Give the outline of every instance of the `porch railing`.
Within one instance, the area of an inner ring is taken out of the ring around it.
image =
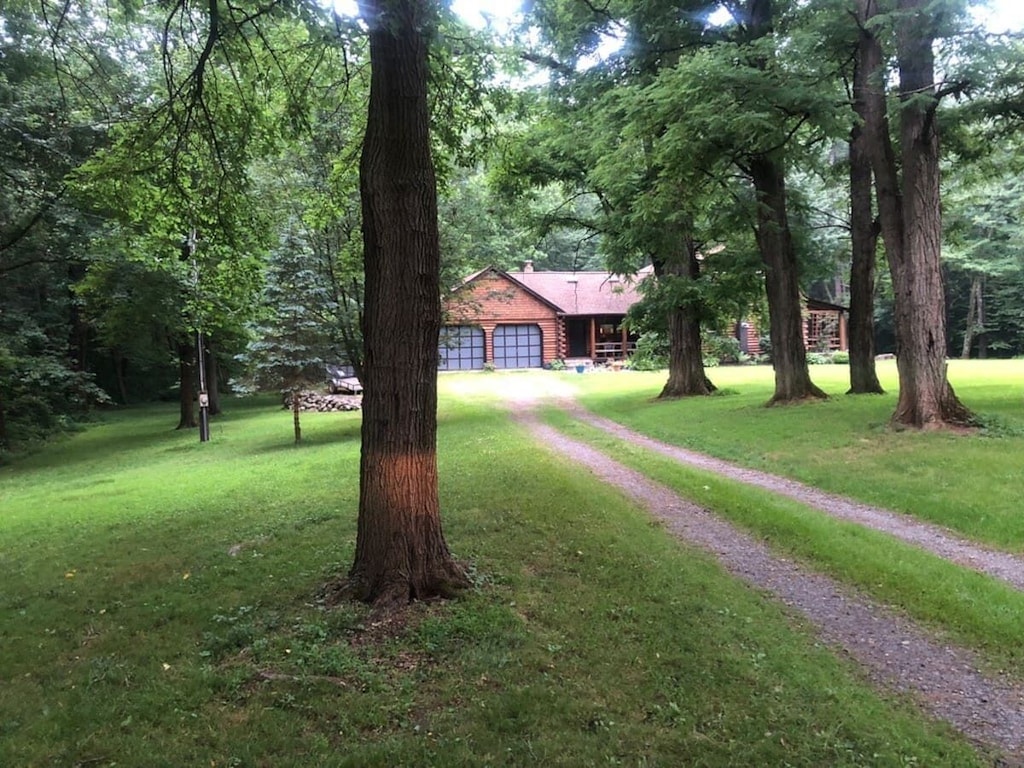
[[[635,351],[636,345],[634,341],[628,341],[625,345],[620,341],[614,342],[600,342],[595,344],[594,355],[594,359],[613,359],[626,357]]]

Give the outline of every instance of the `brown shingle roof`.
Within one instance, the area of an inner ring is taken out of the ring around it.
[[[623,315],[640,297],[636,289],[636,284],[642,275],[632,278],[620,278],[605,272],[556,272],[528,271],[505,273],[511,278],[556,307],[565,315]]]

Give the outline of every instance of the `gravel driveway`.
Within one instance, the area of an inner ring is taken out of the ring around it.
[[[590,470],[599,480],[619,487],[681,539],[710,552],[728,572],[757,588],[767,592],[809,621],[824,642],[853,658],[877,685],[914,696],[924,711],[947,722],[969,738],[1003,753],[1000,765],[1024,765],[1024,686],[1012,679],[985,673],[973,651],[937,641],[928,631],[850,587],[778,556],[752,536],[585,444],[568,437],[538,420],[526,397],[518,400],[515,418],[533,434],[541,445]],[[624,439],[686,463],[799,500],[833,516],[884,531],[963,566],[986,573],[1024,590],[1024,563],[1018,557],[980,547],[939,528],[834,496],[789,480],[746,469],[646,438],[610,421],[587,413],[563,391],[546,393],[573,416]]]

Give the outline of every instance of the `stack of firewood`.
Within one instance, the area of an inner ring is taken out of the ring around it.
[[[359,410],[361,406],[361,395],[350,395],[330,394],[313,391],[302,391],[299,396],[299,406],[301,411],[335,412]],[[287,393],[284,398],[283,407],[287,409],[292,409],[291,393]]]

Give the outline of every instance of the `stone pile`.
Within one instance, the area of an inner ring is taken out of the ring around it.
[[[312,391],[302,391],[299,396],[299,406],[301,411],[335,412],[360,410],[361,406],[361,395],[353,395],[330,394]],[[287,409],[292,409],[291,393],[287,393],[284,398],[283,407]]]

